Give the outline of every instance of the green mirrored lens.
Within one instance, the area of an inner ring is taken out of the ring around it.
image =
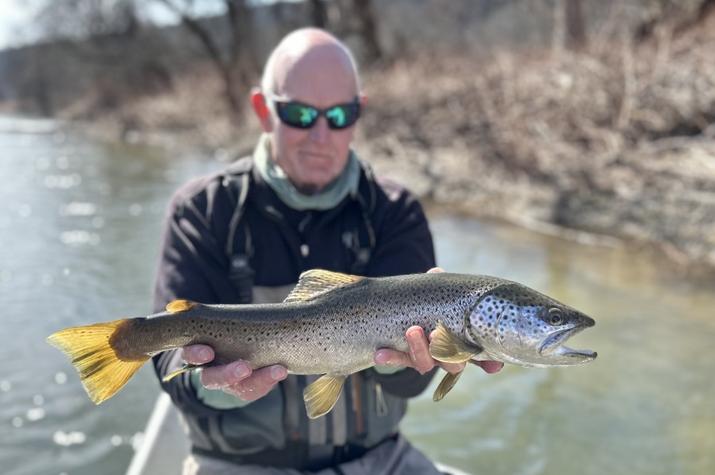
[[[300,122],[306,126],[312,124],[318,116],[318,111],[312,108],[306,107],[301,107],[300,114]]]
[[[301,127],[310,127],[316,120],[319,114],[317,110],[311,107],[299,104],[288,103],[281,106],[281,110],[283,119],[290,124]]]
[[[345,127],[347,120],[348,115],[345,106],[337,106],[328,110],[325,114],[326,118],[336,127]]]

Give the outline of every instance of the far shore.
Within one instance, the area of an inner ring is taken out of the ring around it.
[[[715,274],[715,125],[707,121],[715,112],[706,109],[715,102],[715,66],[691,69],[692,57],[705,57],[708,42],[686,43],[655,72],[650,62],[655,52],[645,48],[631,66],[640,86],[624,98],[620,54],[605,50],[576,55],[502,55],[483,65],[458,56],[405,61],[365,72],[364,86],[369,101],[356,135],[355,148],[379,173],[404,183],[424,201],[474,216],[500,219],[545,232],[590,242],[616,242],[655,249],[669,260],[678,272]],[[128,101],[111,114],[73,108],[58,116],[83,132],[106,140],[159,146],[178,153],[229,161],[249,153],[260,131],[248,109],[236,121],[228,118],[217,81],[207,71],[177,83],[174,92]]]

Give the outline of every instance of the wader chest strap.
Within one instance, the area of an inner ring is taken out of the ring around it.
[[[249,227],[247,221],[239,228],[244,212],[250,184],[250,168],[240,173],[237,181],[234,176],[228,175],[224,177],[223,183],[226,187],[235,204],[231,219],[229,223],[226,246],[226,253],[229,265],[228,277],[238,292],[239,303],[251,303],[253,299],[253,289],[255,272],[250,265],[250,260],[253,255],[253,249]],[[235,190],[237,183],[239,189]],[[234,245],[238,242],[238,246]]]

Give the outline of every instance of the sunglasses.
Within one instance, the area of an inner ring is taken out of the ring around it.
[[[328,108],[322,109],[299,102],[282,100],[272,95],[271,100],[274,103],[276,112],[281,122],[291,127],[302,129],[310,129],[316,124],[320,115],[324,116],[330,129],[339,130],[347,128],[355,124],[359,117],[361,108],[358,98],[349,103],[334,105]]]

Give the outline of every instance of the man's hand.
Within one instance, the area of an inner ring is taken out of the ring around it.
[[[467,363],[446,363],[437,361],[432,358],[429,352],[429,342],[422,327],[416,326],[412,326],[406,330],[406,338],[409,348],[409,352],[402,352],[391,349],[380,349],[376,352],[374,360],[377,365],[411,367],[423,374],[427,373],[437,365],[446,371],[454,374],[462,371]],[[474,361],[475,364],[479,366],[486,372],[490,374],[500,371],[503,367],[503,363],[495,361]],[[439,272],[445,272],[440,268],[436,267],[428,271],[428,273]]]
[[[252,371],[247,361],[239,360],[227,364],[201,368],[201,383],[208,389],[220,390],[246,401],[254,401],[264,396],[280,381],[287,377],[287,369],[280,365],[274,365],[258,369]],[[182,358],[188,363],[198,365],[206,364],[214,359],[214,350],[208,345],[192,345],[183,348]]]

